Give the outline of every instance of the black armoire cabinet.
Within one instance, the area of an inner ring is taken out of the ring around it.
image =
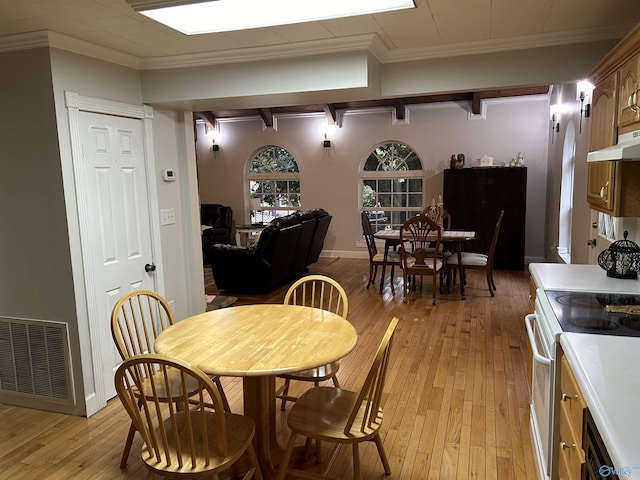
[[[486,253],[489,248],[499,211],[504,210],[504,216],[502,222],[494,259],[494,268],[501,269],[524,270],[524,264],[526,195],[527,167],[479,167],[477,168],[449,169],[444,171],[443,200],[444,208],[450,213],[452,229],[477,231],[479,236],[474,245],[469,245],[469,249]]]

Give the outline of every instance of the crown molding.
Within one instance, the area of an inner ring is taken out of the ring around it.
[[[557,32],[435,46],[416,49],[392,50],[383,42],[377,34],[370,34],[295,43],[157,57],[141,58],[55,32],[49,31],[39,31],[0,37],[0,52],[20,50],[50,46],[139,70],[152,70],[197,67],[303,57],[315,55],[332,55],[351,52],[367,52],[383,64],[417,61],[441,58],[497,53],[501,52],[612,40],[618,40],[634,26],[628,24],[628,29],[613,27],[582,29],[565,32]]]
[[[49,32],[50,46],[56,48],[86,56],[132,68],[137,70],[141,70],[141,59],[135,56],[102,46],[62,34],[55,32]]]
[[[52,31],[41,30],[32,32],[10,35],[0,36],[0,52],[6,52],[47,47],[59,49],[139,70],[141,70],[141,60],[137,57],[95,44]]]
[[[0,36],[0,53],[5,52],[15,51],[38,48],[47,47],[49,46],[49,39],[47,31],[37,31],[33,32],[2,36]]]
[[[214,51],[142,59],[142,70],[149,70],[194,67],[284,59],[305,57],[315,55],[328,55],[358,51],[368,51],[376,42],[382,43],[375,34],[368,34],[355,36],[327,39],[296,43]]]
[[[619,26],[583,29],[569,31],[545,33],[479,41],[467,42],[415,49],[395,50],[387,50],[387,54],[379,57],[380,63],[394,63],[462,56],[497,53],[508,51],[550,47],[561,45],[567,45],[596,42],[610,40],[617,40],[623,37],[625,32],[632,29],[635,24],[630,24],[623,28]]]

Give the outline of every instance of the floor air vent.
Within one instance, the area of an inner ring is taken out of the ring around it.
[[[13,392],[17,394],[31,395],[64,403],[71,403],[73,399],[71,386],[68,335],[67,324],[56,322],[0,318],[0,394]]]

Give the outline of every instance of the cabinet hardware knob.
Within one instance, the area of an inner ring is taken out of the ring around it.
[[[638,103],[638,94],[640,91],[640,89],[637,89],[631,93],[628,99],[628,107],[637,115],[640,110],[640,107]]]
[[[562,393],[561,399],[562,401],[566,401],[575,399],[579,398],[577,394],[573,395],[570,395],[566,393]]]
[[[600,194],[600,198],[605,201],[606,201],[606,196],[608,195],[609,181],[607,181],[605,185],[601,187]]]
[[[592,239],[591,239],[587,241],[587,245],[592,246],[596,246],[597,242],[596,238]]]
[[[562,441],[560,445],[562,449],[566,449],[575,448],[576,446],[576,444],[575,443],[569,444],[565,443],[567,442]]]

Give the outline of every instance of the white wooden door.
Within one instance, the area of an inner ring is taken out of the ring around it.
[[[123,295],[135,289],[148,289],[155,290],[154,273],[145,271],[145,265],[153,265],[148,193],[142,126],[141,120],[87,112],[79,112],[80,134],[82,146],[82,162],[88,214],[88,235],[91,258],[84,258],[91,268],[98,321],[98,339],[92,338],[92,345],[99,343],[103,364],[94,366],[101,369],[106,400],[116,395],[113,378],[115,370],[121,361],[111,335],[110,316],[113,305]]]

